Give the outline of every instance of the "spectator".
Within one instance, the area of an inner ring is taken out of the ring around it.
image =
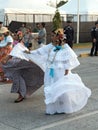
[[[23,40],[26,47],[30,50],[32,47],[32,41],[34,37],[33,37],[32,33],[31,28],[27,27],[25,34],[23,36]]]
[[[72,22],[71,21],[67,21],[67,24],[64,28],[64,33],[67,39],[67,42],[70,47],[73,48],[74,38],[74,30],[72,26]]]
[[[18,35],[19,34],[15,33],[13,35],[13,46],[17,45],[18,41]]]
[[[21,31],[23,35],[26,33],[26,23],[22,23],[21,28],[20,26],[19,31]]]
[[[33,30],[34,33],[38,33],[39,31],[39,23],[36,23],[36,26]]]
[[[38,41],[39,47],[43,45],[46,45],[46,39],[47,35],[45,27],[45,23],[43,21],[41,24],[40,22],[38,26],[39,28],[39,33],[37,38],[36,38]]]
[[[10,34],[8,29],[6,27],[2,27],[0,31],[1,35],[2,33],[2,38],[0,42],[0,63],[8,54],[9,56],[10,51],[12,50],[13,44],[13,39]],[[7,79],[4,74],[1,63],[0,66],[0,81],[2,81],[2,82],[7,80]]]
[[[3,28],[3,23],[4,22],[0,21],[0,31],[2,26]]]
[[[92,44],[91,51],[90,52],[90,56],[97,56],[98,48],[98,21],[95,22],[95,28],[94,26],[91,30]]]

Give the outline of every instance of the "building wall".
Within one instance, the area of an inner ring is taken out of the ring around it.
[[[95,21],[93,22],[80,22],[79,26],[80,24],[79,35],[79,41],[80,43],[87,42],[91,42],[91,36],[90,31],[91,33],[91,28],[95,25]],[[51,33],[52,29],[53,25],[52,27],[52,22],[46,22],[46,26],[47,36],[47,42],[48,44],[51,40]],[[9,25],[9,29],[13,32],[21,26],[21,22],[16,22],[14,21]],[[75,37],[74,40],[76,43],[77,35],[77,22],[73,22],[72,25],[74,29],[75,35],[74,33]],[[26,25],[31,27],[33,31],[34,27],[35,29],[35,24],[37,23],[26,23]],[[62,22],[62,26],[63,28],[66,24],[66,22]]]
[[[91,42],[91,32],[90,34],[91,30],[92,26],[93,27],[95,23],[93,22],[80,22],[79,25],[79,41],[80,43],[85,42]],[[72,25],[75,31],[75,39],[74,39],[76,43],[77,35],[77,22],[73,22],[73,24]]]
[[[80,22],[79,26],[80,24],[79,29],[79,42],[82,43],[87,42],[91,42],[91,35],[90,31],[91,33],[91,29],[95,24],[95,22]],[[48,35],[47,40],[49,42],[51,38],[50,39],[50,35],[52,28],[52,23],[46,23],[47,37]],[[74,35],[75,37],[74,40],[76,44],[77,34],[77,22],[73,22],[72,25],[74,29]],[[66,22],[63,22],[62,25],[63,28],[66,24]]]

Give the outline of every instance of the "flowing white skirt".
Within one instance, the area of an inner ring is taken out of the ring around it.
[[[67,75],[62,77],[61,79],[51,85],[44,88],[45,96],[46,109],[46,113],[50,114],[61,113],[72,113],[77,111],[81,109],[87,104],[88,98],[89,98],[91,94],[91,90],[84,85],[81,79],[78,74],[73,74],[71,73]]]

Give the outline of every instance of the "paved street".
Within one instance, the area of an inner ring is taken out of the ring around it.
[[[22,102],[17,104],[14,103],[14,101],[17,97],[17,95],[13,94],[10,93],[11,85],[12,84],[0,84],[0,130],[98,130],[98,83],[98,57],[94,57],[79,57],[79,60],[81,64],[80,66],[73,70],[73,73],[78,73],[87,87],[88,87],[92,90],[92,94],[88,101],[87,105],[80,111],[77,112],[72,114],[68,114],[50,115],[45,115],[45,109],[44,98],[43,87],[42,87],[30,97],[29,97]],[[84,50],[77,50],[75,49],[76,52],[79,56],[79,53],[84,52]],[[90,50],[86,50],[87,53]]]

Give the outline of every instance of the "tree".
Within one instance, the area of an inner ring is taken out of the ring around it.
[[[61,17],[59,12],[58,9],[57,9],[53,18],[53,29],[55,30],[59,28],[61,28]]]
[[[53,18],[53,29],[55,29],[55,30],[59,28],[61,28],[62,24],[60,12],[59,12],[58,8],[62,6],[69,1],[67,0],[63,0],[58,3],[56,1],[56,10],[55,14]]]

